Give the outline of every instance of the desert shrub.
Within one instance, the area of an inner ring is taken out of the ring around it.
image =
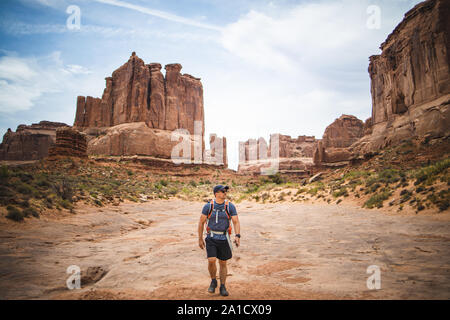
[[[447,190],[443,190],[438,193],[434,193],[428,196],[427,199],[431,201],[435,206],[439,208],[440,211],[444,211],[448,209],[450,206],[450,191],[448,188]]]
[[[31,195],[36,190],[33,187],[25,183],[18,183],[16,186],[16,190],[20,193],[26,195]]]
[[[400,179],[400,177],[399,170],[393,169],[386,169],[378,173],[378,178],[379,182],[387,184],[398,182]]]
[[[68,180],[64,178],[60,181],[53,184],[53,188],[58,196],[62,198],[63,200],[67,200],[71,201],[72,198],[74,194],[74,191],[72,185]]]
[[[168,181],[163,179],[162,179],[158,182],[163,186],[167,186],[168,185]]]
[[[193,180],[192,180],[188,183],[193,187],[197,187],[197,183]]]
[[[246,191],[244,192],[248,194],[251,193],[257,192],[259,190],[259,186],[257,185],[252,185],[248,186]]]
[[[407,201],[411,198],[412,194],[412,192],[406,189],[405,189],[400,192],[401,199],[400,197],[400,203],[403,203]]]
[[[450,159],[445,159],[434,164],[423,168],[418,171],[415,176],[416,179],[415,184],[416,185],[426,182],[432,182],[435,177],[442,172],[446,171],[450,166]]]
[[[16,207],[11,205],[8,205],[7,208],[8,214],[7,212],[6,218],[19,222],[19,221],[23,221],[24,217],[24,215],[22,211]]]
[[[346,188],[344,187],[342,187],[338,190],[333,192],[333,194],[332,194],[334,198],[339,198],[337,197],[346,196],[344,197],[348,196],[348,192]]]
[[[32,216],[38,218],[40,217],[39,212],[34,208],[30,207],[23,210],[23,215],[26,217]]]
[[[280,184],[284,183],[284,180],[279,172],[278,172],[275,174],[269,175],[268,177],[271,182],[276,184]]]
[[[5,184],[8,180],[10,176],[10,172],[7,166],[5,165],[4,165],[0,167],[0,183]]]
[[[175,187],[171,187],[173,188],[170,188],[167,192],[168,195],[172,195],[173,196],[177,194],[178,193],[178,189]]]
[[[71,202],[65,199],[64,199],[60,201],[60,205],[64,208],[67,209],[71,209],[72,207],[72,206]]]
[[[380,208],[383,206],[383,202],[389,198],[390,194],[390,192],[386,190],[382,192],[374,195],[365,202],[364,206],[370,209],[374,208],[375,207]]]

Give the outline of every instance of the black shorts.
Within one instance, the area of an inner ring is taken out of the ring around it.
[[[227,240],[218,240],[208,237],[207,236],[205,240],[206,246],[207,258],[214,257],[224,261],[232,258],[232,252],[229,245]]]

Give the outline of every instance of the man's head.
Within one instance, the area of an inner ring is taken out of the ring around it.
[[[216,198],[220,202],[224,200],[225,200],[226,194],[229,188],[228,186],[218,185],[214,187],[213,191]]]

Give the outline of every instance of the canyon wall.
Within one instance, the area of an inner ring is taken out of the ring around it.
[[[56,129],[60,127],[67,127],[68,125],[64,123],[45,121],[39,121],[41,122],[30,125],[21,124],[17,128],[15,133],[9,128],[3,137],[3,141],[0,145],[0,160],[16,160],[20,161],[27,160],[36,160],[44,158],[48,156],[48,149],[55,143],[56,137]]]
[[[366,130],[366,135],[351,147],[357,158],[375,152],[379,149],[411,139],[426,140],[437,138],[448,137],[450,132],[450,50],[450,1],[444,0],[428,0],[417,5],[406,13],[403,20],[388,37],[386,41],[381,45],[382,54],[370,57],[369,73],[371,80],[372,108],[372,116]]]

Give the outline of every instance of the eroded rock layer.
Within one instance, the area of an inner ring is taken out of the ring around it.
[[[50,147],[48,152],[50,157],[55,156],[64,156],[83,157],[87,157],[87,140],[85,134],[74,129],[70,127],[61,127],[56,130],[56,141],[54,145]]]
[[[17,128],[15,133],[10,129],[6,132],[0,145],[0,160],[14,160],[21,161],[42,159],[48,156],[49,147],[55,143],[56,137],[56,129],[60,127],[67,127],[68,125],[64,123],[45,121],[39,121],[41,122],[30,125],[21,124]]]

